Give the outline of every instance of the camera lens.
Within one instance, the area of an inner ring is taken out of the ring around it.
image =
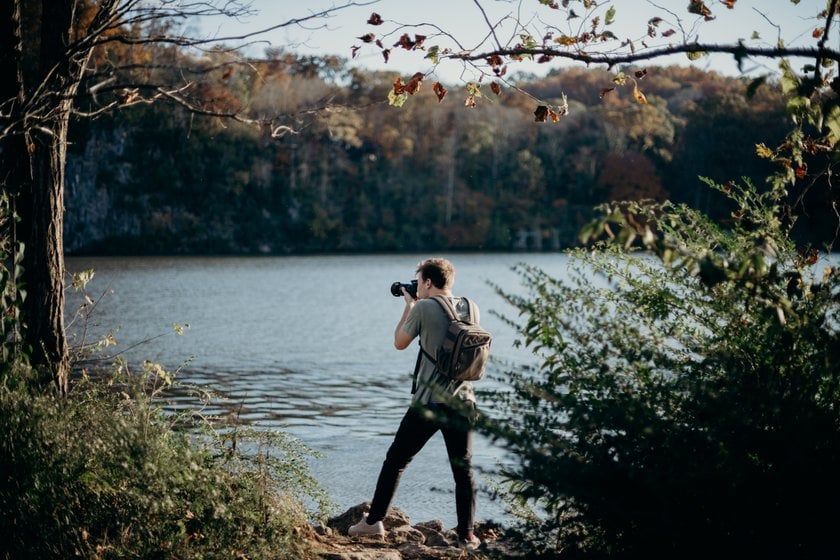
[[[396,297],[402,297],[401,288],[404,285],[398,281],[391,284],[390,290],[391,294]]]

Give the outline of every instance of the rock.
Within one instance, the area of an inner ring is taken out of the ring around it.
[[[308,523],[301,530],[300,536],[310,541],[312,559],[327,560],[462,560],[474,555],[457,547],[457,536],[454,529],[446,530],[440,520],[427,521],[411,526],[408,515],[393,507],[384,521],[388,534],[384,540],[377,538],[349,537],[346,530],[358,521],[369,508],[369,501],[352,507],[342,514],[329,520],[326,527]],[[491,521],[476,523],[475,532],[483,542],[478,558],[486,558],[488,554],[494,558],[510,560],[523,560],[529,557],[527,552],[518,553],[505,538],[503,527]]]
[[[323,560],[403,560],[403,557],[399,551],[391,550],[364,550],[366,551],[352,552],[326,553],[320,553],[319,558]]]
[[[310,527],[317,535],[322,536],[331,536],[333,530],[322,523],[323,522],[317,521],[319,522],[311,522]]]
[[[463,558],[463,552],[459,549],[450,547],[440,548],[434,548],[417,543],[405,543],[398,548],[404,560],[420,560],[443,559],[456,559]]]
[[[331,528],[339,534],[346,535],[349,527],[357,523],[362,517],[370,508],[370,502],[368,501],[351,507],[341,515],[332,518],[327,521],[327,526]],[[400,527],[406,525],[410,525],[410,518],[406,513],[398,509],[391,507],[383,521],[385,528],[389,531],[395,527]]]
[[[422,533],[425,538],[424,545],[432,547],[439,547],[448,546],[451,544],[444,535],[444,529],[443,522],[439,520],[434,520],[416,524],[414,528]]]
[[[423,532],[408,525],[402,525],[400,526],[391,528],[388,532],[386,537],[388,541],[395,544],[410,543],[425,543],[426,538]]]

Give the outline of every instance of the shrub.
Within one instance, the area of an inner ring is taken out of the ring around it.
[[[586,234],[610,233],[615,239],[591,252],[571,253],[569,280],[553,278],[536,268],[518,268],[530,293],[527,297],[504,296],[524,317],[521,337],[542,358],[539,371],[511,372],[511,391],[494,395],[502,404],[501,421],[486,421],[485,430],[506,442],[516,460],[504,473],[516,500],[533,508],[522,527],[530,545],[548,557],[605,557],[726,555],[816,557],[835,548],[834,528],[840,516],[840,344],[837,320],[840,270],[817,267],[815,252],[797,253],[780,218],[783,190],[760,194],[747,182],[743,185],[716,186],[737,205],[731,230],[721,229],[695,210],[670,204],[619,204],[609,207]],[[634,251],[640,242],[649,252]]]
[[[25,391],[0,387],[0,526],[3,534],[0,557],[17,558],[301,558],[306,556],[306,543],[297,532],[308,518],[299,498],[308,493],[317,503],[324,504],[324,495],[305,471],[305,448],[280,434],[243,434],[241,430],[225,434],[208,429],[202,433],[172,429],[177,420],[158,409],[145,388],[156,368],[147,366],[142,376],[111,379],[109,384],[81,381],[66,399],[31,394]]]

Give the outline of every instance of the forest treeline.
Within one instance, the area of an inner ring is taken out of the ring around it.
[[[725,200],[697,178],[701,175],[721,183],[747,176],[760,185],[773,168],[755,154],[755,144],[777,145],[790,127],[779,88],[769,83],[748,94],[749,80],[681,67],[648,68],[638,84],[648,103],[638,103],[629,87],[606,92],[616,73],[591,69],[559,69],[544,78],[520,77],[515,83],[535,98],[505,87],[497,97],[486,82],[474,109],[464,107],[464,87],[451,86],[448,96],[440,103],[428,83],[401,108],[388,107],[387,98],[397,73],[351,70],[340,57],[304,58],[276,49],[246,65],[232,65],[208,58],[207,71],[191,78],[207,109],[237,109],[257,119],[285,116],[264,127],[197,115],[179,106],[160,103],[133,107],[72,123],[67,178],[65,249],[70,254],[285,254],[289,253],[460,250],[555,250],[575,245],[579,228],[590,219],[595,205],[615,199],[671,198],[725,221],[731,212]],[[802,240],[815,243],[831,240],[836,225],[828,212],[807,212],[807,207],[825,207],[828,189],[813,189],[813,193],[798,193],[792,203],[806,206],[796,232]],[[566,95],[570,111],[556,123],[535,123],[536,98],[559,104]],[[172,59],[143,72],[173,72],[182,53],[170,50],[153,55]],[[153,56],[128,50],[112,56]]]

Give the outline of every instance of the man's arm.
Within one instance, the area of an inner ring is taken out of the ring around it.
[[[415,304],[415,300],[408,294],[406,294],[403,288],[406,303],[401,317],[396,327],[394,335],[394,345],[398,350],[402,350],[408,347],[414,338],[414,337],[407,333],[402,328]]]

